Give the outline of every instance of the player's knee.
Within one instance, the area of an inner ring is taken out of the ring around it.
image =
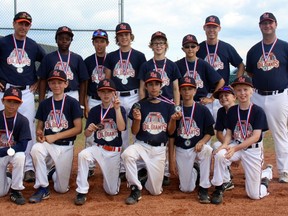
[[[255,192],[257,191],[248,193],[247,194],[250,199],[256,200],[259,200],[260,199],[259,192]]]
[[[85,149],[81,151],[78,155],[78,160],[83,160],[84,159],[88,160],[90,154],[89,150],[88,152],[87,149]]]
[[[42,144],[40,143],[35,143],[32,147],[31,152],[30,153],[32,157],[36,155],[40,152],[41,152],[42,146]]]

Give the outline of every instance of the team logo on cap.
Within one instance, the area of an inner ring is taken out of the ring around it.
[[[150,77],[155,78],[157,78],[157,73],[155,72],[151,72],[150,75]]]
[[[189,77],[185,77],[184,80],[185,82],[190,83],[191,83],[191,78]]]
[[[269,18],[269,14],[267,13],[265,13],[261,16],[264,18]]]
[[[189,35],[185,38],[189,41],[192,41],[193,39],[194,38],[190,35]]]
[[[103,82],[103,86],[110,87],[110,82],[108,80],[104,80]]]
[[[53,71],[53,76],[59,77],[60,76],[60,72],[58,71]]]
[[[245,82],[245,78],[243,77],[239,77],[238,80],[240,82]]]
[[[162,32],[159,31],[155,33],[155,36],[162,36],[163,35]]]
[[[215,24],[216,21],[215,17],[211,16],[210,18],[209,16],[209,22],[214,22]]]
[[[127,26],[124,24],[120,24],[120,29],[125,30],[127,29]]]
[[[18,93],[17,89],[12,89],[12,92],[11,92],[14,96],[19,97],[19,91]]]
[[[68,27],[64,27],[63,26],[62,31],[69,31]]]

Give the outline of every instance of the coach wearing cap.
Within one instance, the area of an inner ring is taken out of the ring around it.
[[[276,158],[279,175],[279,182],[284,183],[288,183],[288,130],[287,126],[288,118],[288,77],[287,73],[288,65],[288,60],[287,56],[288,52],[288,43],[277,38],[276,33],[276,29],[278,24],[275,16],[271,12],[266,12],[260,16],[259,27],[263,37],[263,40],[259,42],[248,51],[246,63],[247,64],[246,69],[248,73],[252,78],[253,84],[255,88],[255,93],[252,98],[252,102],[263,108],[267,117],[269,128],[271,131],[275,144]]]

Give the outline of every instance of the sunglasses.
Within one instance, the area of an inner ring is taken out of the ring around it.
[[[184,48],[187,49],[192,48],[193,49],[197,47],[196,45],[185,45]]]
[[[104,37],[108,37],[106,32],[101,31],[97,31],[93,33],[93,37],[100,37],[98,36]]]

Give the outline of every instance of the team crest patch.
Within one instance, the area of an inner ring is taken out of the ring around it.
[[[143,131],[147,131],[149,133],[154,135],[158,134],[162,132],[166,132],[167,127],[167,123],[165,122],[163,117],[160,112],[150,112],[146,117],[144,122],[143,125]]]

